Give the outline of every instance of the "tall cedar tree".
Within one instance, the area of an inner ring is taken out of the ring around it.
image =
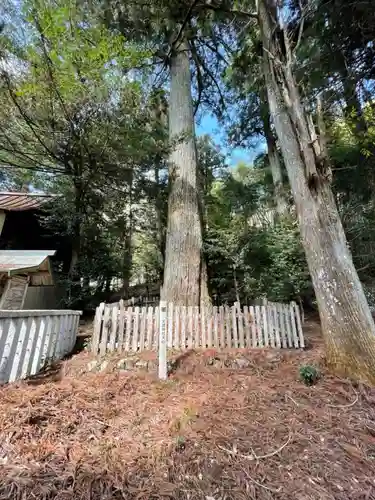
[[[169,158],[169,184],[168,219],[165,252],[164,279],[161,293],[162,299],[181,305],[205,305],[211,303],[208,291],[206,266],[203,251],[203,231],[201,201],[202,196],[199,188],[194,119],[194,113],[201,102],[209,104],[213,101],[222,100],[221,90],[216,78],[220,71],[219,67],[225,59],[220,51],[220,27],[229,24],[228,18],[233,17],[230,7],[232,2],[221,0],[206,2],[195,0],[170,1],[166,0],[142,2],[129,2],[123,5],[108,0],[101,3],[109,8],[104,10],[106,17],[116,24],[125,36],[136,37],[155,49],[150,61],[160,67],[156,72],[160,77],[168,69],[170,88],[168,113],[169,117],[169,139],[171,152]],[[195,108],[192,97],[192,74],[195,74],[198,99]],[[207,88],[216,88],[216,92],[207,92]]]
[[[162,299],[178,304],[195,306],[209,302],[206,267],[203,255],[203,248],[202,221],[199,198],[197,155],[195,138],[193,104],[191,90],[191,79],[188,41],[183,37],[172,45],[172,51],[170,59],[169,138],[173,145],[169,160],[170,190],[168,205],[168,224],[166,238],[164,277],[162,292]]]
[[[268,98],[271,112],[287,171],[297,211],[303,244],[317,299],[326,348],[327,362],[336,371],[375,384],[375,327],[366,298],[352,259],[330,185],[331,177],[329,165],[323,151],[313,139],[309,130],[307,117],[303,108],[292,67],[292,55],[287,33],[280,21],[278,9],[274,0],[258,0],[258,16],[263,45]]]

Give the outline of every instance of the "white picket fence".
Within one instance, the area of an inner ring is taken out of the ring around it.
[[[214,348],[250,348],[263,347],[286,348],[305,348],[299,307],[296,303],[284,304],[267,302],[263,305],[240,307],[239,303],[231,307],[226,306],[214,307],[207,309],[195,307],[187,307],[168,305],[167,316],[167,345],[169,349]],[[94,323],[94,332],[92,340],[92,352],[103,355],[116,350],[127,351],[157,350],[159,335],[159,307],[125,307],[124,301],[113,304],[102,304],[97,308]]]
[[[36,374],[49,363],[62,358],[73,350],[76,340],[81,311],[65,310],[0,310],[0,383],[12,382]]]

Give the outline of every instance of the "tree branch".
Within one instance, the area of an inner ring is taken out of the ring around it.
[[[191,41],[191,51],[192,57],[195,63],[197,74],[198,99],[197,100],[194,111],[194,116],[195,116],[198,110],[199,105],[200,105],[202,94],[204,89],[204,85],[198,56],[196,48],[194,43],[192,39]]]
[[[182,34],[185,27],[188,22],[194,8],[197,4],[199,0],[193,0],[186,14],[186,15],[177,35],[171,44],[171,51],[173,47],[177,42],[178,42]]]
[[[11,99],[27,125],[32,132],[34,136],[42,147],[43,147],[48,154],[57,161],[59,161],[59,159],[48,147],[42,140],[35,130],[36,125],[30,117],[23,111],[14,94],[10,84],[9,77],[3,73],[3,78],[5,79]]]
[[[211,71],[209,69],[203,60],[198,53],[197,51],[196,53],[196,58],[200,65],[207,74],[214,84],[218,91],[220,98],[219,100],[222,107],[225,108],[225,100],[219,85],[215,77]]]
[[[245,17],[247,18],[258,19],[258,14],[254,12],[253,13],[245,11],[232,9],[226,9],[220,6],[216,6],[209,4],[204,4],[203,7],[208,8],[206,9],[222,12],[236,16]]]

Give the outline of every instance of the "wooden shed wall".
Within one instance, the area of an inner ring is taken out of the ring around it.
[[[63,296],[62,290],[56,286],[29,286],[27,290],[25,300],[23,306],[23,310],[42,309],[58,309],[63,308],[62,300]]]

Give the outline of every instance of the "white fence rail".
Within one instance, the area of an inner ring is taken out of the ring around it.
[[[304,348],[304,340],[300,312],[296,303],[282,304],[269,302],[262,305],[240,307],[239,303],[231,307],[225,306],[206,308],[175,306],[169,303],[167,313],[167,345],[169,349],[210,348],[252,348],[263,347],[286,348]],[[103,355],[107,352],[118,350],[127,352],[131,351],[156,350],[159,342],[159,307],[125,307],[124,301],[114,304],[102,304],[97,308],[94,324],[94,334],[92,340],[92,352]]]
[[[63,310],[0,310],[0,384],[11,382],[36,374],[49,363],[62,358],[72,351],[75,344],[81,311]]]

